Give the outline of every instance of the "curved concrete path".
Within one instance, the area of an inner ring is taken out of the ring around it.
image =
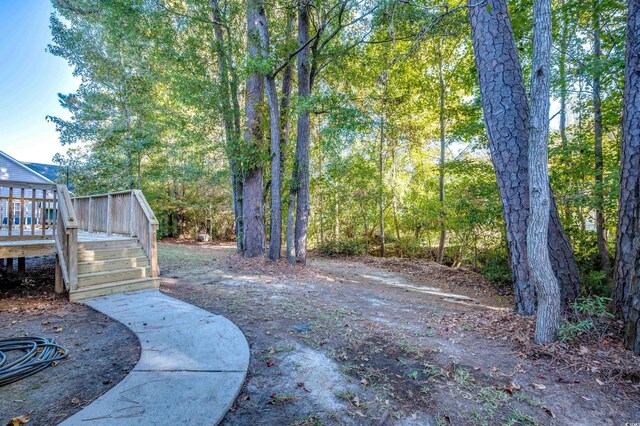
[[[141,357],[134,369],[117,385],[82,410],[63,422],[63,426],[88,425],[216,425],[224,416],[239,393],[245,378],[249,363],[249,347],[243,334],[233,323],[221,316],[215,315],[189,304],[167,296],[154,289],[113,295],[84,301],[84,303],[124,324],[138,336],[141,346]]]

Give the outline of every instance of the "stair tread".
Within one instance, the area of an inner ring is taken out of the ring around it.
[[[131,267],[123,269],[118,269],[105,271],[93,272],[83,274],[79,274],[77,278],[82,278],[96,276],[106,275],[110,275],[125,272],[129,272],[135,270],[149,269],[151,267],[147,265],[148,266],[139,266]]]
[[[78,249],[79,253],[94,252],[103,252],[119,250],[121,250],[142,249],[142,246],[138,245],[137,245],[133,247],[117,247],[109,248],[89,249]]]
[[[144,255],[140,255],[142,256],[134,256],[118,258],[102,259],[98,260],[80,261],[79,260],[78,265],[87,265],[101,263],[109,262],[111,263],[115,263],[119,261],[124,261],[134,259],[143,259],[147,260],[148,258]]]
[[[138,283],[139,282],[145,282],[154,280],[158,280],[161,278],[146,277],[137,278],[126,280],[107,283],[103,283],[89,286],[79,287],[73,292],[78,292],[111,287]]]

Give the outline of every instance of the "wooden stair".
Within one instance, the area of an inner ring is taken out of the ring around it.
[[[79,243],[77,257],[78,278],[77,289],[70,291],[70,300],[75,301],[117,293],[159,287],[160,278],[152,278],[150,261],[136,238],[121,238],[117,239]]]

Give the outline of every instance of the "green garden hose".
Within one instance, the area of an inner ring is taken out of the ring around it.
[[[54,340],[36,336],[28,336],[24,337],[16,337],[0,339],[0,387],[17,381],[34,374],[48,367],[54,362],[67,357],[68,351],[63,347],[57,344]],[[13,360],[7,355],[11,351],[19,351],[24,353]]]

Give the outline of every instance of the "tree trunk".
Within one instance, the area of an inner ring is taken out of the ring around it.
[[[280,149],[281,139],[280,132],[281,124],[279,106],[275,80],[275,76],[270,73],[266,73],[265,80],[267,98],[270,118],[271,172],[271,221],[268,258],[275,261],[280,260],[281,252],[282,228],[281,172],[281,156]],[[263,59],[268,60],[270,44],[267,20],[264,8],[260,5],[260,19],[258,26],[260,32],[262,52]]]
[[[381,114],[380,132],[378,168],[379,178],[378,186],[379,196],[379,224],[381,244],[380,253],[380,257],[384,257],[385,253],[385,232],[384,209],[384,124],[384,110]]]
[[[286,236],[286,254],[287,262],[291,265],[296,265],[295,240],[295,227],[296,195],[295,190],[291,189],[289,196],[289,200],[287,213]]]
[[[219,84],[218,84],[220,108],[222,115],[226,139],[226,145],[225,149],[228,157],[232,190],[237,252],[243,252],[243,231],[242,192],[243,187],[241,166],[235,158],[236,145],[239,143],[240,135],[239,116],[237,94],[237,83],[234,90],[234,73],[230,57],[231,52],[224,49],[230,45],[225,40],[223,29],[223,18],[217,0],[212,0],[210,4],[212,16],[215,40],[215,49],[218,56],[218,72]],[[233,75],[230,80],[229,74]]]
[[[609,276],[610,270],[610,261],[605,236],[603,184],[602,122],[601,93],[601,64],[600,13],[598,5],[600,0],[594,0],[593,7],[594,63],[594,71],[592,84],[593,88],[594,139],[595,161],[594,179],[595,187],[594,193],[596,204],[596,225],[597,241],[599,256],[599,268],[605,271]]]
[[[263,139],[262,128],[262,116],[264,89],[264,79],[260,72],[254,69],[247,78],[246,85],[245,108],[245,132],[244,136],[245,150],[258,155],[251,155],[245,165],[243,189],[244,257],[252,257],[261,256],[264,252],[265,240],[264,221],[263,186],[263,170],[259,152],[262,148]],[[258,22],[260,18],[260,3],[256,0],[249,0],[247,7],[247,50],[249,58],[257,59],[260,55],[260,48]]]
[[[309,156],[310,134],[310,115],[308,109],[304,108],[298,115],[296,152],[297,176],[295,238],[295,248],[297,261],[306,265],[306,251],[308,220],[310,207],[309,202]],[[298,77],[298,98],[303,100],[310,95],[309,47],[305,46],[297,55]],[[301,48],[307,44],[309,37],[309,9],[308,0],[301,0],[298,6],[298,44]]]
[[[559,62],[559,69],[560,97],[560,108],[559,127],[562,147],[566,150],[568,149],[568,140],[566,128],[567,118],[567,92],[566,69],[566,58],[568,46],[568,38],[569,22],[567,9],[564,0],[560,0],[559,5],[561,9],[561,26]],[[564,204],[564,217],[565,223],[570,224],[572,223],[571,209],[569,203]]]
[[[472,31],[473,44],[485,122],[489,140],[489,146],[498,184],[503,210],[512,271],[515,300],[515,310],[520,313],[532,314],[536,307],[535,287],[530,283],[527,262],[526,234],[529,203],[528,165],[528,138],[529,110],[525,87],[507,7],[506,0],[488,0],[487,4],[478,5],[470,1],[469,13]],[[548,241],[552,266],[560,283],[562,302],[569,302],[576,297],[579,286],[579,278],[577,265],[566,236],[562,228],[553,196],[550,193],[550,219]]]
[[[548,234],[550,205],[548,167],[548,144],[550,99],[549,95],[551,35],[551,0],[534,0],[533,9],[534,26],[533,31],[533,50],[531,84],[531,108],[529,132],[529,161],[530,214],[527,231],[527,250],[531,280],[535,287],[537,295],[537,313],[534,340],[537,344],[547,344],[556,340],[557,330],[559,326],[561,305],[559,287],[550,262],[548,251]]]
[[[640,353],[640,244],[638,244],[640,208],[640,84],[640,0],[629,0],[628,7],[625,78],[623,101],[621,168],[618,221],[614,277],[616,285],[616,305],[621,312],[625,321],[625,345],[639,355]]]
[[[445,151],[446,147],[445,142],[445,84],[443,70],[442,45],[442,36],[439,42],[438,50],[439,70],[439,84],[440,106],[439,110],[440,150],[439,173],[439,191],[440,213],[440,236],[437,262],[442,263],[444,259],[446,235],[445,220],[444,192],[445,166]]]

